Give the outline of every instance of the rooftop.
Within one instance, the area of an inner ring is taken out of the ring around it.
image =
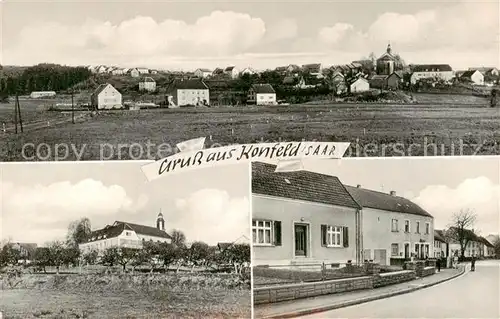
[[[270,84],[253,84],[251,88],[253,89],[255,93],[266,94],[271,94],[276,92]]]

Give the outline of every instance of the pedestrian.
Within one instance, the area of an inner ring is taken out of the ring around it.
[[[436,267],[437,265],[438,272],[440,272],[441,266],[441,262],[439,258],[437,258],[436,263]]]
[[[454,268],[458,268],[458,257],[459,256],[455,255],[453,260],[454,266]]]
[[[471,271],[475,271],[475,258],[476,257],[472,256],[471,261]]]

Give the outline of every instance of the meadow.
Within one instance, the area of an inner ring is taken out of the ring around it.
[[[68,122],[18,134],[4,134],[0,141],[0,159],[4,161],[45,160],[87,160],[108,159],[117,160],[140,159],[158,159],[172,154],[175,150],[175,144],[192,138],[207,137],[207,147],[241,143],[311,140],[352,142],[345,156],[412,156],[435,155],[500,155],[500,113],[497,108],[489,108],[487,99],[469,96],[460,103],[455,103],[460,97],[450,96],[445,102],[441,95],[432,94],[417,97],[418,104],[346,104],[296,105],[276,107],[235,107],[168,109],[102,112],[96,117],[74,124]],[[53,149],[54,144],[71,144],[70,150]],[[438,95],[442,101],[433,104]]]

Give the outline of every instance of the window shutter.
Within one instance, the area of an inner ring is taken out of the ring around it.
[[[273,224],[274,241],[274,245],[277,246],[281,246],[281,221],[274,221]]]
[[[326,245],[327,247],[327,225],[321,225],[321,246],[325,247]]]
[[[343,247],[349,247],[349,245],[348,238],[349,240],[348,231],[348,227],[343,227]]]

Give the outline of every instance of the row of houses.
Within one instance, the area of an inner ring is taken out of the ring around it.
[[[364,188],[360,185],[352,186],[343,184],[338,177],[308,171],[276,172],[276,165],[256,162],[252,164],[252,219],[253,265],[282,266],[316,264],[344,264],[350,261],[358,263],[371,260],[382,265],[400,265],[406,260],[413,258],[423,259],[434,257],[446,257],[456,252],[456,243],[450,243],[435,234],[440,233],[435,228],[434,216],[416,204],[392,191],[385,193]],[[471,255],[480,256],[490,256],[492,251],[484,248],[486,243],[477,239],[478,247],[469,250]],[[437,244],[442,239],[452,247],[448,250]]]
[[[147,68],[124,68],[113,66],[97,65],[99,66],[87,66],[88,70],[95,74],[121,75],[128,75],[132,77],[140,77],[141,75],[154,74],[158,74],[158,70],[151,69]]]
[[[193,74],[195,77],[203,79],[214,77],[219,77],[223,76],[227,77],[231,79],[236,79],[240,76],[246,74],[252,75],[258,73],[257,71],[251,68],[245,68],[240,70],[234,66],[230,66],[223,68],[217,68],[213,70],[206,68],[200,68],[195,70]]]

